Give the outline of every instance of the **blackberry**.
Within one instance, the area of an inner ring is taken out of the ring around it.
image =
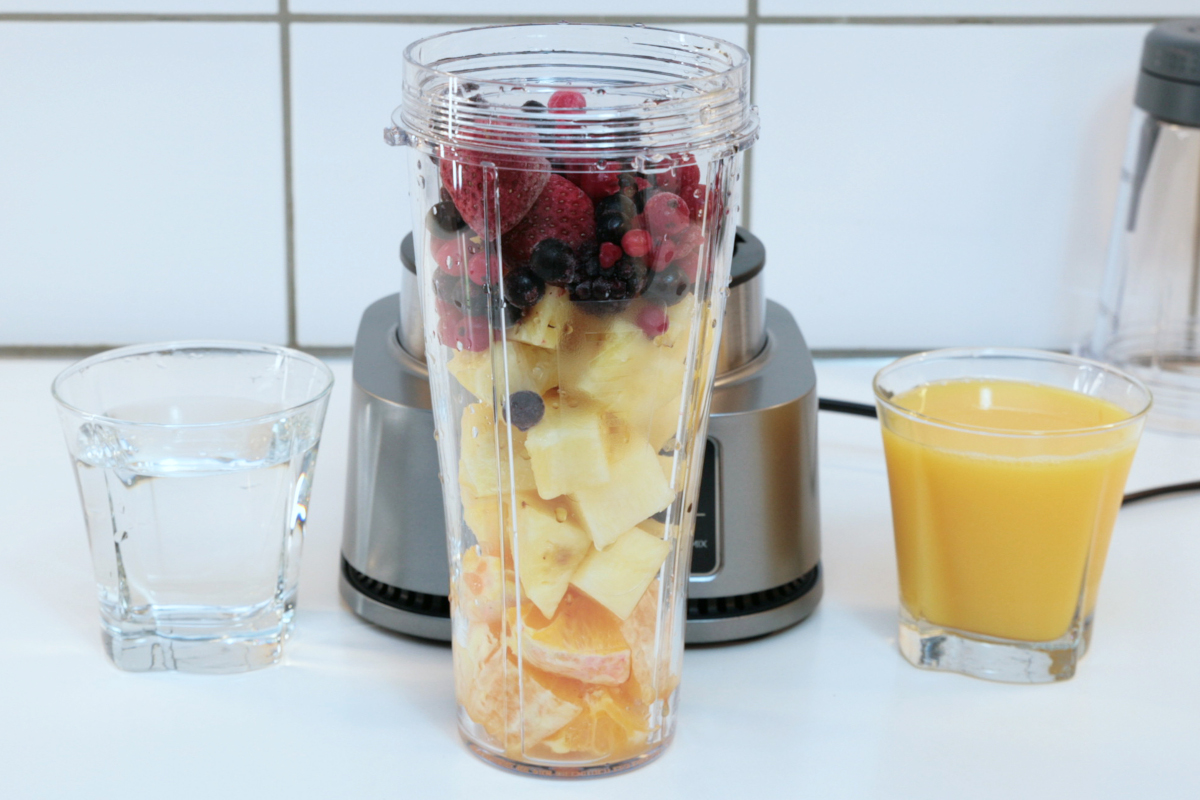
[[[532,390],[522,390],[511,394],[505,412],[510,423],[522,431],[527,431],[542,420],[545,410],[545,405],[542,397]]]
[[[615,275],[626,283],[627,295],[631,298],[635,298],[643,294],[648,286],[651,275],[650,270],[644,259],[625,256],[617,262],[614,268]]]
[[[570,284],[575,278],[577,267],[577,261],[575,255],[567,244],[557,239],[549,238],[541,241],[534,247],[530,257],[529,269],[548,284],[562,286]]]
[[[547,106],[536,100],[532,99],[523,103],[522,107],[525,108],[539,109],[544,110]]]
[[[532,308],[543,297],[545,290],[545,281],[529,269],[521,269],[510,273],[504,278],[506,298],[508,302],[521,309]]]
[[[571,299],[579,304],[583,311],[596,316],[608,316],[628,308],[630,296],[626,282],[617,276],[609,274],[599,274],[580,281],[572,286],[570,294]]]
[[[654,274],[649,285],[644,294],[647,298],[659,301],[668,306],[672,306],[680,301],[689,293],[690,287],[686,277],[678,267],[670,266],[661,272]]]
[[[465,221],[452,201],[443,200],[432,207],[427,217],[426,226],[430,233],[437,238],[445,240],[454,238],[457,232],[465,226]]]

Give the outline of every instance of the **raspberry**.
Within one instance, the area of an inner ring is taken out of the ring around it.
[[[549,99],[547,106],[552,110],[567,109],[581,109],[586,107],[586,100],[583,95],[579,92],[571,90],[558,90],[553,93]]]
[[[664,306],[657,303],[647,303],[637,315],[637,324],[648,338],[652,339],[666,332],[669,327],[669,319]]]
[[[453,306],[439,302],[439,312],[438,333],[439,339],[445,346],[455,347],[458,337],[458,331],[463,319],[461,313]]]
[[[467,272],[471,281],[482,287],[492,281],[489,272],[489,267],[488,258],[485,253],[481,252],[471,256],[467,264]]]
[[[647,224],[652,233],[656,235],[668,235],[676,233],[684,229],[690,221],[690,210],[687,204],[682,198],[675,194],[667,192],[660,192],[648,199],[645,204],[644,213]]]
[[[624,235],[621,242],[621,247],[625,253],[634,258],[641,258],[646,256],[651,251],[652,241],[650,234],[644,230],[631,230]]]
[[[661,272],[667,268],[677,256],[678,252],[678,246],[671,239],[664,239],[655,250],[651,259],[651,267],[656,272]]]
[[[678,259],[674,262],[681,272],[690,282],[694,282],[698,274],[699,256],[699,251],[694,251]]]
[[[601,269],[610,269],[623,255],[622,248],[615,244],[608,242],[604,242],[600,247],[598,256]]]
[[[462,274],[463,259],[459,249],[459,243],[457,239],[449,240],[435,240],[432,244],[432,251],[436,262],[440,270],[451,276],[458,276]]]
[[[698,250],[703,241],[703,235],[698,226],[690,226],[673,238],[678,248],[675,258],[681,258],[689,255]]]
[[[492,333],[486,316],[469,316],[461,319],[456,329],[455,338],[455,345],[459,349],[475,352],[481,352],[489,348],[492,338]]]

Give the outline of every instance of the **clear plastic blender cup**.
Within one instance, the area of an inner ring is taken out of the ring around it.
[[[416,42],[406,52],[405,94],[388,141],[409,145],[415,240],[449,541],[455,673],[460,726],[469,747],[494,764],[553,777],[602,774],[638,766],[663,751],[674,730],[686,606],[687,571],[710,396],[733,244],[742,152],[757,136],[757,116],[749,101],[749,58],[741,48],[709,37],[637,26],[552,24],[493,27],[453,32]]]
[[[1096,326],[1084,353],[1109,362],[1143,380],[1154,393],[1155,405],[1148,422],[1154,428],[1200,434],[1200,19],[1163,22],[1146,36],[1118,203],[1112,229],[1108,264]]]

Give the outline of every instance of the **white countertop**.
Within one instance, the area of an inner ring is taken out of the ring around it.
[[[1119,517],[1101,594],[1092,649],[1073,680],[1053,685],[1015,686],[914,669],[895,648],[896,582],[885,474],[877,425],[870,419],[823,413],[820,422],[822,533],[825,597],[813,617],[788,631],[751,642],[687,650],[677,739],[659,761],[627,775],[571,785],[507,774],[469,755],[456,732],[449,648],[392,634],[357,619],[339,600],[337,588],[348,428],[349,361],[332,361],[338,382],[330,405],[311,507],[295,632],[281,666],[237,676],[121,673],[108,662],[101,649],[94,587],[78,498],[48,386],[66,360],[0,360],[0,606],[7,623],[0,637],[0,798],[174,798],[483,798],[622,797],[987,798],[1200,798],[1200,494],[1162,498],[1129,507]],[[1146,434],[1128,488],[1200,479],[1200,441]],[[868,401],[870,377],[881,361],[820,361],[822,396]]]

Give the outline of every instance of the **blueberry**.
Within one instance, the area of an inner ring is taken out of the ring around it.
[[[527,431],[542,420],[545,410],[543,398],[535,392],[527,390],[512,393],[509,399],[507,413],[509,421],[521,431]]]
[[[646,298],[658,300],[668,306],[676,304],[686,296],[690,289],[686,276],[676,267],[672,266],[654,275],[645,293]]]
[[[595,212],[597,219],[610,214],[616,214],[627,220],[632,219],[638,212],[635,202],[621,192],[603,198],[596,203]]]
[[[607,213],[597,217],[596,228],[597,238],[602,242],[620,243],[623,237],[631,228],[630,218],[625,217],[616,213]]]
[[[546,106],[537,100],[532,99],[523,103],[522,107],[526,108],[537,109],[541,109],[545,110]]]
[[[426,225],[431,234],[440,239],[453,239],[457,232],[465,226],[465,222],[453,202],[443,201],[434,205],[430,210],[426,221]]]
[[[534,247],[530,257],[529,266],[534,273],[548,284],[561,286],[569,284],[574,278],[577,266],[575,255],[567,244],[557,239],[549,238],[540,242]]]
[[[509,273],[505,278],[505,292],[508,302],[521,309],[533,308],[545,293],[545,281],[531,270],[522,269]]]

